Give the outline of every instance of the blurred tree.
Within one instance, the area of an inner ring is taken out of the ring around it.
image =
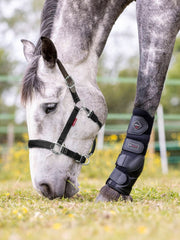
[[[137,78],[138,72],[138,66],[139,62],[138,60],[138,56],[132,56],[134,57],[130,57],[127,64],[127,67],[120,71],[119,74],[120,79],[121,77],[125,77],[130,78],[130,77]]]
[[[10,0],[9,1],[5,0],[0,0],[0,23],[1,21],[0,29],[0,33],[3,37],[3,41],[0,41],[0,48],[5,48],[7,52],[11,54],[11,60],[17,60],[17,68],[14,69],[16,72],[18,68],[21,73],[23,67],[22,62],[23,56],[22,52],[19,52],[20,46],[20,39],[25,38],[29,39],[33,41],[36,41],[39,31],[40,27],[40,23],[41,11],[43,4],[44,0],[38,0],[40,1],[32,0],[24,0],[20,1]]]
[[[8,2],[8,6],[10,6],[10,10],[7,6],[7,0],[1,0],[0,17],[1,21],[7,23],[8,27],[15,31],[18,30],[22,29],[26,30],[34,29],[38,27],[36,22],[39,22],[40,18],[40,12],[42,8],[44,0],[38,0],[40,1],[32,0],[23,0],[19,2],[14,3],[16,2],[13,0],[9,0]],[[30,27],[27,29],[27,25],[28,26]],[[6,10],[9,9],[9,11]],[[26,24],[23,23],[25,22]]]
[[[99,86],[106,100],[108,108],[108,112],[111,113],[128,113],[132,111],[134,99],[135,97],[135,92],[136,88],[135,84],[121,83],[111,84],[99,83]]]
[[[4,103],[4,100],[2,94],[4,91],[5,90],[12,87],[12,83],[4,81],[3,82],[3,77],[7,77],[6,76],[11,74],[16,63],[11,61],[9,56],[5,49],[1,48],[0,49],[0,76],[2,77],[0,83],[0,113],[3,112],[7,112],[11,110],[12,108],[14,111],[14,107],[11,108],[6,106]]]
[[[10,61],[8,55],[6,51],[5,53],[5,49],[0,48],[0,75],[6,75],[11,72],[11,71],[13,67],[13,66]]]
[[[104,83],[100,83],[98,84],[102,92],[105,97],[107,104],[109,113],[128,113],[132,112],[136,89],[136,85],[135,84],[123,83],[111,83],[113,84],[108,83],[108,84]],[[136,56],[132,56],[127,62],[127,67],[119,71],[118,76],[118,78],[137,78],[138,66],[138,57]],[[106,60],[106,56],[104,54],[101,59],[98,72],[98,76],[100,77],[107,76],[111,77],[112,72],[106,68],[104,64]],[[119,56],[119,61],[122,61],[120,57]]]
[[[38,35],[41,11],[43,4],[45,0],[24,0],[20,1],[10,0],[7,3],[7,0],[0,0],[0,19],[1,23],[0,30],[7,40],[10,32],[16,41],[20,39],[23,35],[26,36],[31,33],[34,35],[35,31]],[[99,84],[102,90],[106,96],[110,112],[121,111],[125,111],[131,107],[135,93],[135,85],[123,84],[111,85]],[[138,66],[138,56],[131,57],[128,61],[124,69],[118,71],[119,65],[123,60],[120,55],[114,63],[112,70],[107,68],[107,59],[105,55],[101,60],[99,65],[98,76],[105,76],[114,77],[114,75],[120,77],[133,77],[137,78]],[[166,108],[170,111],[173,109],[177,108],[179,99],[179,88],[174,87],[169,87],[165,89],[162,100]],[[12,59],[9,58],[7,54],[8,48],[10,52],[12,48],[9,48],[9,43],[1,40],[0,44],[0,48],[6,48],[6,52],[4,49],[0,54],[0,74],[10,74],[14,68],[9,68],[12,64]],[[180,38],[178,38],[175,47],[173,56],[172,67],[170,68],[168,76],[171,78],[180,78]],[[129,94],[130,90],[133,90],[133,94]],[[6,7],[10,5],[10,8]]]
[[[164,89],[161,102],[162,102],[164,108],[164,112],[167,113],[180,113],[180,86],[166,86]],[[172,60],[170,66],[167,77],[171,82],[171,79],[179,79],[180,82],[180,38],[179,36],[176,40],[174,48]]]
[[[19,43],[20,46],[20,39],[24,36],[28,38],[29,35],[36,36],[35,31],[38,33],[41,11],[44,0],[38,0],[40,1],[32,0],[24,0],[20,1],[10,0],[0,0],[0,34],[1,38],[0,45],[0,75],[13,75],[19,71],[15,71],[19,67],[20,55],[22,56],[22,52],[19,52],[19,49],[17,47]],[[10,97],[13,95],[14,102],[15,101],[15,97],[18,93],[18,84],[15,85],[11,82],[1,81],[3,80],[1,77],[0,88],[0,114],[5,113],[14,113],[18,107],[14,105],[8,106],[5,103],[5,96]],[[12,121],[10,120],[8,121],[2,121],[1,126],[7,125]],[[2,143],[6,139],[4,135],[0,134],[0,140]]]

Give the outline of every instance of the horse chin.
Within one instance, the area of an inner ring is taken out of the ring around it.
[[[66,182],[66,186],[64,196],[66,198],[70,198],[74,196],[78,191],[79,193],[79,189],[78,186],[75,186],[79,184],[77,184],[72,180],[68,179]]]

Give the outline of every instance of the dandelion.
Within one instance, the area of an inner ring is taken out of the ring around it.
[[[14,211],[12,212],[14,215],[18,214],[18,210],[14,209],[16,210],[12,210]]]
[[[104,228],[105,232],[110,232],[112,230],[110,226],[109,225],[105,225]]]
[[[140,234],[145,234],[147,232],[147,228],[144,226],[140,226],[137,228],[137,232]]]
[[[111,141],[117,141],[118,138],[117,135],[111,135]]]
[[[74,215],[72,214],[68,214],[69,219],[70,218],[74,218]]]
[[[116,215],[116,212],[112,210],[110,211],[111,215]]]
[[[27,142],[29,139],[27,132],[26,134],[25,132],[22,136],[25,142]]]
[[[28,213],[28,209],[26,207],[22,207],[22,211],[25,215],[26,214]]]
[[[10,195],[10,193],[8,192],[4,194],[6,195],[5,196],[9,197]]]
[[[58,230],[61,229],[62,226],[61,223],[54,223],[52,227],[54,230]]]
[[[23,217],[21,213],[18,213],[18,219],[22,219],[22,217]]]

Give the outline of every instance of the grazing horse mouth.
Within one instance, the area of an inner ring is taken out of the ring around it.
[[[74,196],[79,190],[80,189],[76,186],[74,181],[68,178],[65,182],[63,187],[62,185],[61,188],[62,189],[55,189],[51,184],[45,183],[45,181],[39,184],[38,192],[45,197],[51,200],[52,200],[56,198],[70,198]]]
[[[71,181],[69,177],[66,182],[65,191],[64,196],[65,198],[69,198],[75,195],[79,190],[79,189],[72,180]]]

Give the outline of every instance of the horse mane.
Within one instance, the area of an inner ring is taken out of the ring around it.
[[[41,54],[41,42],[40,37],[36,45],[34,53],[34,58],[27,70],[23,79],[21,95],[22,103],[26,103],[28,99],[32,99],[32,95],[33,91],[42,93],[41,92],[43,85],[43,83],[37,75],[38,63],[39,58]],[[44,5],[41,17],[41,21],[40,36],[44,36],[50,38],[51,36],[54,20],[58,4],[58,0],[46,0],[44,4]]]
[[[54,21],[54,17],[55,17],[58,4],[58,0],[46,0],[44,4],[43,11],[42,9],[41,21],[40,36],[42,36],[50,38],[51,36]],[[39,39],[36,46],[34,54],[36,55],[40,55],[41,53],[41,40]]]

